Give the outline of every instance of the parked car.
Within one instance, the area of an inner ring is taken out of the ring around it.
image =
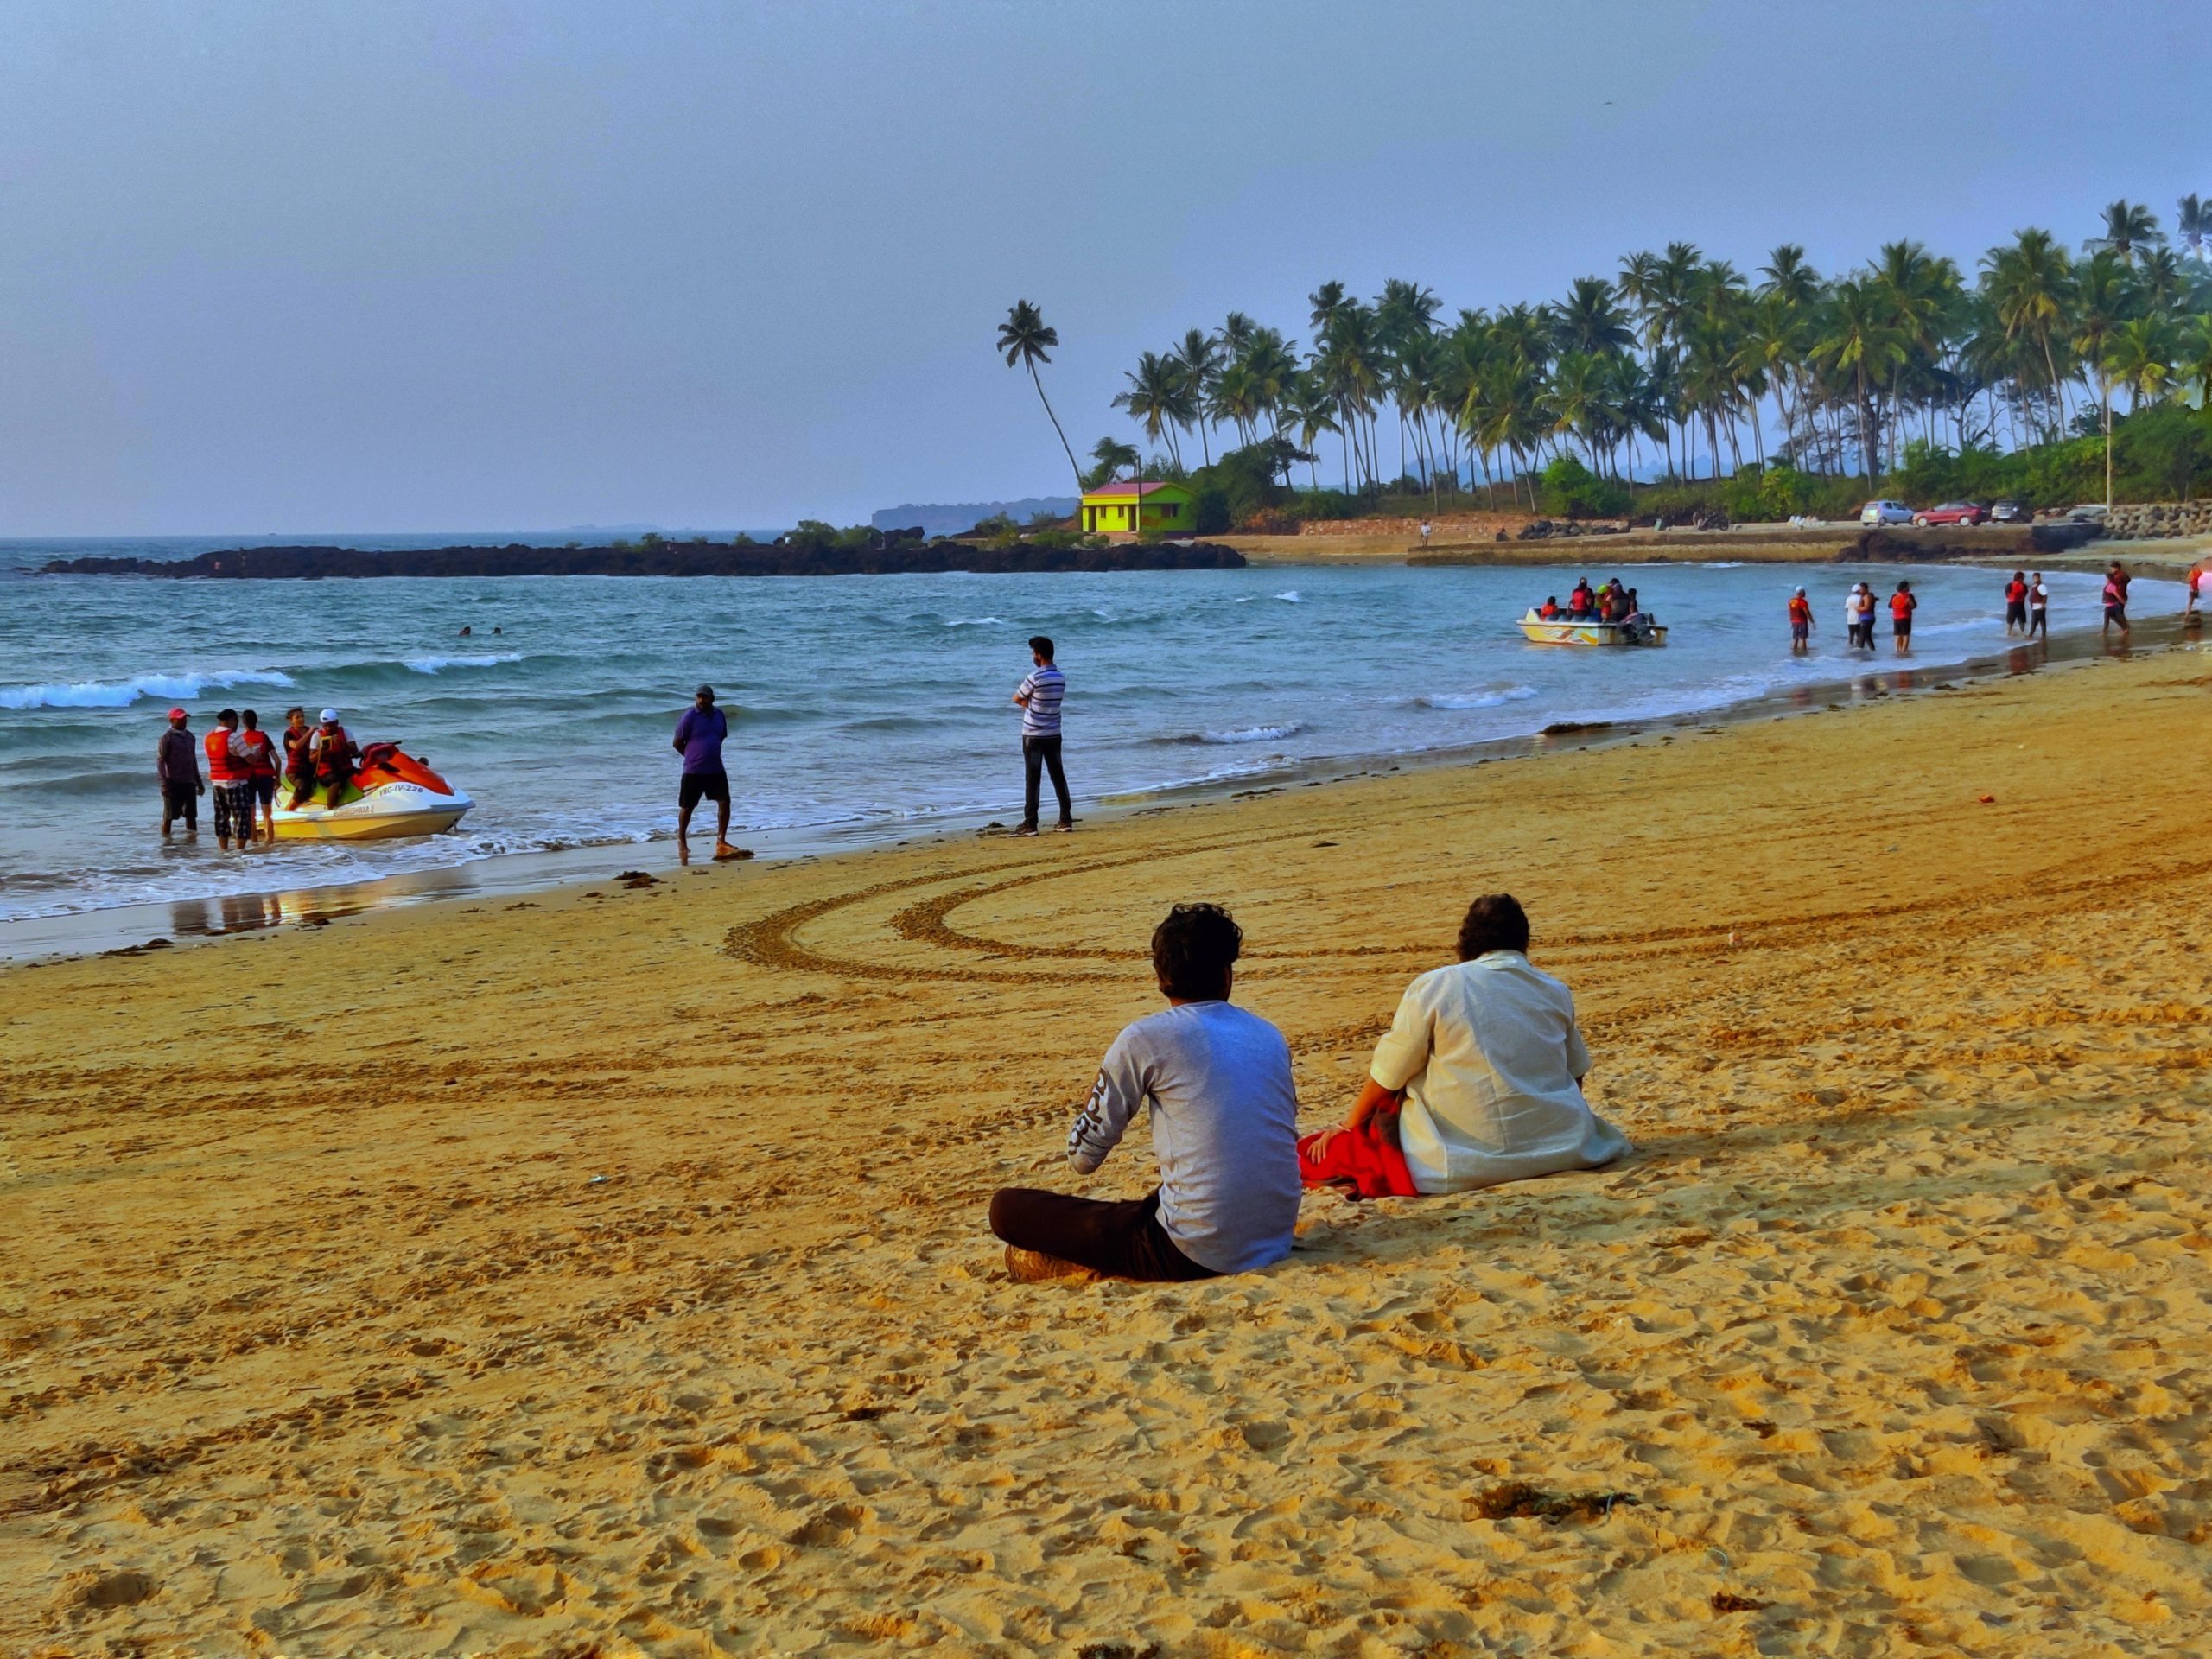
[[[2015,499],[2007,499],[1996,501],[1990,509],[1989,517],[1992,522],[2008,524],[2019,524],[2031,522],[2032,516],[2025,503]]]
[[[1893,500],[1878,499],[1865,503],[1860,511],[1859,522],[1864,526],[1875,526],[1912,524],[1914,517],[1913,510],[1903,504]]]
[[[1989,516],[1987,511],[1979,504],[1965,501],[1952,501],[1915,513],[1912,521],[1916,525],[1932,526],[1964,524],[1978,525],[1986,521]]]

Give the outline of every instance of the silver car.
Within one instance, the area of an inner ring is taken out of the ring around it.
[[[1908,525],[1913,521],[1913,511],[1904,504],[1890,499],[1875,499],[1863,505],[1859,518],[1862,526]]]

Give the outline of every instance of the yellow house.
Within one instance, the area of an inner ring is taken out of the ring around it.
[[[1084,493],[1079,523],[1085,534],[1131,535],[1154,530],[1166,534],[1190,533],[1194,526],[1194,493],[1183,484],[1165,480],[1117,480]]]

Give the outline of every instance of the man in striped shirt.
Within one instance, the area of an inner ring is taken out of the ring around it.
[[[1055,829],[1063,832],[1072,829],[1071,802],[1062,764],[1061,709],[1065,690],[1065,677],[1054,664],[1054,643],[1049,637],[1035,636],[1029,640],[1034,667],[1018,688],[1012,700],[1023,709],[1022,736],[1025,766],[1025,810],[1019,834],[1031,836],[1038,833],[1040,798],[1040,772],[1048,768],[1058,800],[1059,817]]]

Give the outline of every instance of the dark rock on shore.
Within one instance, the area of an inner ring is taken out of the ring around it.
[[[52,561],[41,568],[48,574],[133,575],[178,578],[258,579],[334,579],[569,575],[662,576],[741,576],[970,573],[1011,574],[1243,568],[1248,561],[1233,549],[1212,543],[1117,545],[1101,549],[1039,548],[1021,543],[998,549],[943,540],[922,543],[902,536],[879,548],[846,549],[666,543],[624,548],[454,547],[429,550],[366,550],[330,546],[270,546],[212,552],[184,562],[97,556]]]
[[[1834,556],[1840,562],[1923,563],[1955,559],[2024,556],[2035,553],[2057,553],[2082,545],[2099,534],[2095,525],[2070,521],[2031,526],[2002,527],[1948,535],[1939,530],[1890,531],[1872,528],[1859,533],[1853,545]]]

